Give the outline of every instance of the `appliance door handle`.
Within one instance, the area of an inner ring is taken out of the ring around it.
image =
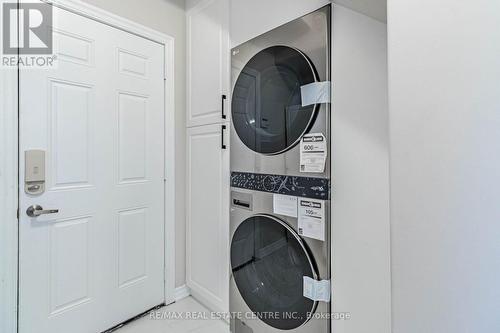
[[[225,107],[225,102],[226,98],[227,98],[225,94],[223,94],[222,97],[222,106],[221,104],[222,119],[226,119],[225,110],[224,111]]]
[[[233,199],[233,204],[239,206],[245,207],[246,208],[250,208],[250,203],[242,201],[237,199]]]
[[[221,149],[225,150],[226,148],[227,150],[227,146],[225,145],[224,138],[224,134],[226,129],[226,125],[222,125],[221,128]]]

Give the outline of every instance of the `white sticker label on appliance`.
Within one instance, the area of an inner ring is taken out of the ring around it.
[[[298,201],[297,197],[277,194],[273,194],[273,213],[297,218],[297,209]]]
[[[325,242],[325,202],[321,200],[311,199],[303,199],[299,199],[298,212],[298,227],[299,235],[306,237],[320,240]]]
[[[331,102],[331,81],[324,81],[322,82],[316,82],[301,86],[301,92],[302,106],[306,106],[314,104],[329,103]]]
[[[312,300],[317,301],[330,302],[330,294],[331,296],[330,287],[331,287],[330,280],[324,280],[318,281],[304,275],[303,280],[303,296]]]
[[[327,157],[327,144],[325,136],[321,133],[311,133],[303,136],[300,145],[300,172],[315,173],[324,173]]]

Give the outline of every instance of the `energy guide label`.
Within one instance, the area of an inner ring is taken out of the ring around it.
[[[327,145],[325,136],[321,133],[313,133],[304,135],[301,141],[300,146],[300,171],[310,173],[323,173],[325,169],[326,162],[327,156]]]
[[[325,240],[325,205],[324,201],[320,200],[310,199],[299,199],[298,220],[298,225],[299,235],[310,238],[317,239],[323,241]]]

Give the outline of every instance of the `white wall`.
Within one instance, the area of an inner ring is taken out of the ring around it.
[[[185,165],[185,139],[186,135],[185,128],[185,85],[186,70],[185,57],[186,44],[185,0],[151,0],[145,1],[123,0],[83,0],[86,2],[169,35],[175,38],[175,121],[176,131],[175,135],[176,141],[176,253],[176,287],[185,285]]]
[[[479,0],[472,2],[449,0],[391,0],[388,4],[390,106],[392,261],[393,287],[393,333],[463,333],[476,332],[487,333],[500,332],[500,2],[496,0]]]
[[[385,24],[340,6],[335,6],[333,10],[333,76],[332,145],[332,194],[333,312],[351,312],[352,319],[345,321],[333,320],[333,333],[389,333],[391,329],[390,239],[388,105],[387,90],[387,28]]]
[[[337,3],[377,19],[382,22],[386,22],[386,0],[279,0],[231,0],[231,33],[232,45],[235,46],[281,25],[315,10],[332,2]],[[189,7],[198,0],[186,0]]]
[[[387,0],[334,0],[333,2],[339,5],[344,6],[353,10],[364,14],[377,20],[385,23],[387,20],[386,9],[387,11]]]
[[[230,26],[231,44],[235,46],[292,20],[304,15],[330,3],[329,0],[253,0],[230,0],[231,6],[230,15],[231,21]]]

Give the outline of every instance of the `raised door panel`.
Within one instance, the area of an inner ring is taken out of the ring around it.
[[[91,185],[92,174],[91,170],[92,162],[92,115],[92,86],[73,82],[51,80],[49,85],[50,93],[50,101],[49,116],[51,141],[49,147],[51,154],[51,167],[53,178],[52,184],[53,189],[67,189]]]
[[[132,209],[119,212],[118,229],[118,266],[119,288],[126,288],[147,278],[146,260],[147,252],[147,234],[146,229],[147,225],[146,208],[140,208],[138,209]]]
[[[120,184],[125,184],[135,182],[144,182],[146,179],[146,164],[147,158],[146,154],[147,140],[147,97],[132,94],[119,92],[118,114],[119,156],[119,180]]]
[[[89,228],[91,217],[82,217],[58,221],[50,226],[49,237],[49,261],[50,291],[49,295],[50,315],[55,315],[79,306],[80,305],[91,301],[89,270],[89,262],[92,258],[89,254]],[[71,256],[66,255],[71,252]]]
[[[188,94],[187,103],[188,114],[187,125],[189,127],[207,124],[219,123],[225,120],[223,116],[223,108],[229,109],[228,99],[223,100],[221,95],[228,95],[229,85],[229,45],[228,20],[229,5],[227,0],[208,0],[202,2],[197,6],[189,11],[187,15],[187,56],[188,79],[187,90]]]
[[[228,207],[227,205],[229,188],[228,180],[229,176],[228,149],[222,149],[222,134],[226,140],[227,134],[222,129],[222,125],[209,125],[189,129],[187,141],[188,190],[187,207],[187,283],[195,297],[201,301],[214,311],[228,311],[227,301],[229,272],[228,273]]]

